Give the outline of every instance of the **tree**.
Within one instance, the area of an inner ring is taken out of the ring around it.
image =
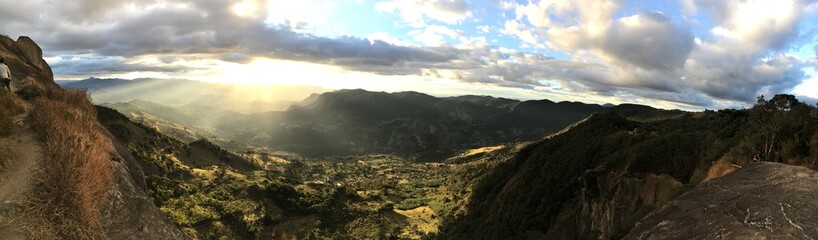
[[[783,140],[798,136],[802,126],[809,117],[811,109],[799,101],[794,95],[786,94],[779,94],[767,101],[762,94],[757,99],[757,104],[751,109],[749,117],[752,124],[755,129],[761,136],[761,146],[754,146],[754,151],[760,161],[769,161],[775,159],[773,155],[781,147]]]

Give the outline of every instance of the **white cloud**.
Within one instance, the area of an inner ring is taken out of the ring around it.
[[[266,23],[277,25],[285,25],[302,32],[307,32],[307,29],[325,25],[331,21],[329,17],[335,5],[333,1],[315,0],[300,0],[296,1],[284,0],[267,0],[269,5],[264,5],[264,9],[259,9],[256,11],[263,11],[266,15]],[[263,2],[266,0],[252,0],[252,2]]]
[[[422,43],[427,46],[439,46],[446,45],[448,39],[452,40],[457,39],[463,35],[463,33],[457,30],[454,30],[444,26],[438,25],[428,25],[421,29],[409,33],[415,40]]]
[[[542,1],[537,4],[521,5],[516,7],[515,12],[516,12],[517,20],[521,20],[524,16],[530,24],[536,27],[547,27],[551,24],[550,18],[548,14],[549,8],[551,5],[551,1]]]
[[[684,13],[688,15],[695,15],[698,9],[696,5],[695,0],[679,0],[679,4],[680,4]]]
[[[365,38],[369,40],[372,44],[373,42],[378,40],[397,46],[399,46],[410,47],[415,45],[410,42],[392,36],[388,33],[384,32],[375,32],[377,33],[372,33],[365,36]]]
[[[516,37],[527,44],[544,43],[551,49],[569,54],[574,59],[570,61],[546,59],[507,62],[511,58],[507,53],[504,60],[490,61],[480,70],[467,76],[488,76],[474,81],[487,82],[499,80],[520,82],[537,85],[538,79],[550,79],[569,90],[618,95],[626,93],[685,104],[704,106],[733,106],[752,101],[756,94],[767,92],[787,92],[806,78],[801,69],[806,66],[804,61],[784,54],[798,31],[797,26],[807,8],[805,1],[682,1],[677,2],[689,14],[705,11],[712,12],[716,26],[710,30],[710,35],[694,36],[688,18],[674,19],[661,13],[642,11],[626,17],[615,18],[624,5],[624,1],[532,1],[526,4],[512,4],[516,14],[514,18],[506,21],[500,33]]]
[[[521,24],[518,20],[507,20],[504,24],[504,28],[500,32],[505,35],[514,36],[521,40],[525,43],[531,45],[536,45],[541,44],[540,39],[536,36],[532,30],[525,25]]]
[[[460,24],[466,19],[472,16],[470,4],[464,0],[390,0],[392,1],[380,2],[375,4],[376,11],[395,13],[400,15],[402,20],[407,24],[414,27],[422,27],[427,25],[428,20],[433,20],[448,24]]]
[[[636,65],[640,68],[673,71],[682,67],[694,45],[693,36],[690,30],[673,24],[666,16],[656,13],[642,13],[617,20],[607,32],[602,44],[602,48],[617,59]]]
[[[481,26],[477,26],[477,30],[481,33],[485,34],[490,32],[491,31],[491,27],[487,25],[483,25]]]

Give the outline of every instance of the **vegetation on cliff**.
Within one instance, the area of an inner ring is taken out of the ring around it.
[[[790,95],[778,95],[769,100],[760,97],[758,104],[751,109],[710,111],[673,118],[639,122],[611,113],[599,113],[563,134],[529,146],[485,176],[476,186],[468,205],[469,212],[461,218],[450,219],[444,228],[443,238],[483,238],[490,239],[523,238],[530,234],[540,234],[554,238],[617,238],[623,236],[647,211],[632,211],[620,214],[631,214],[629,222],[605,223],[618,225],[608,232],[600,232],[598,226],[603,219],[592,219],[587,212],[582,215],[580,203],[582,194],[590,195],[595,190],[582,184],[583,176],[588,177],[588,170],[597,169],[614,172],[618,175],[639,176],[646,174],[671,176],[678,181],[693,186],[705,180],[713,163],[719,160],[735,163],[748,162],[752,159],[787,162],[792,164],[814,166],[818,157],[818,117],[816,108],[802,103]],[[658,189],[663,194],[679,192],[683,189]],[[642,203],[648,210],[657,207]],[[615,207],[624,203],[610,202]]]

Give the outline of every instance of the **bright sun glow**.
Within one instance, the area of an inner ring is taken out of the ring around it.
[[[253,0],[246,0],[234,5],[232,9],[234,13],[240,16],[245,17],[253,17],[257,13],[258,9],[259,11],[257,1]]]
[[[233,63],[223,63],[221,67],[223,75],[211,80],[218,81],[228,81],[233,83],[250,84],[313,84],[327,82],[328,79],[337,78],[336,74],[343,72],[339,67],[309,63],[292,61],[258,58],[247,64]]]

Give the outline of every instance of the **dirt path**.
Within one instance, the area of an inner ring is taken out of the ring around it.
[[[9,146],[12,152],[12,158],[7,164],[5,169],[0,170],[0,235],[4,239],[25,239],[25,235],[15,230],[20,229],[14,215],[20,211],[24,200],[31,187],[33,181],[32,177],[36,168],[37,163],[42,156],[43,150],[33,131],[27,125],[24,120],[27,117],[31,107],[26,102],[26,112],[15,117],[15,122],[17,126],[14,133],[8,137],[0,138],[0,145]]]

